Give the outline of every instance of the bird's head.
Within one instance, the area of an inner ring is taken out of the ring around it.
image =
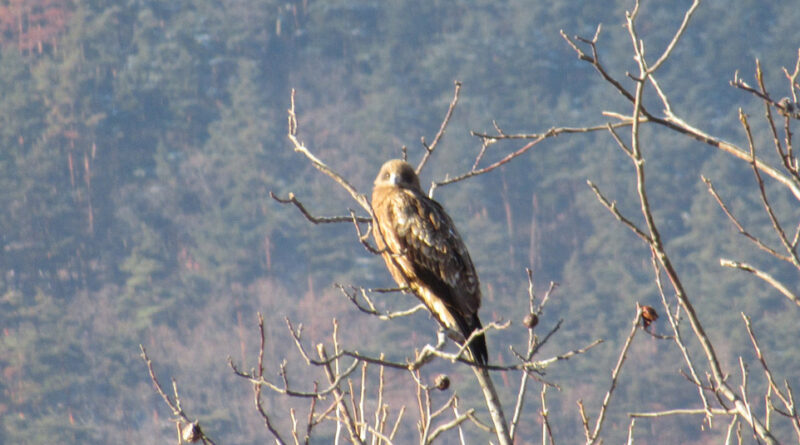
[[[419,179],[413,167],[408,163],[400,159],[393,159],[383,164],[374,182],[374,186],[392,186],[421,191]]]

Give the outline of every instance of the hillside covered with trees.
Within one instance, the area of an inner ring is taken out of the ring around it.
[[[287,136],[287,113],[293,88],[301,142],[367,196],[380,164],[405,153],[416,164],[438,132],[459,83],[457,101],[444,133],[421,175],[423,187],[471,171],[478,155],[483,166],[499,161],[532,139],[479,136],[541,134],[552,128],[582,128],[620,122],[613,114],[631,116],[631,103],[569,45],[596,35],[602,66],[631,89],[639,68],[625,23],[634,0],[608,2],[288,0],[8,0],[0,3],[0,333],[0,444],[174,442],[173,415],[156,392],[138,348],[143,344],[166,390],[172,376],[180,387],[182,402],[216,443],[257,444],[273,440],[253,404],[253,385],[233,374],[228,359],[245,371],[255,366],[259,348],[257,311],[264,315],[264,375],[275,379],[285,357],[292,380],[308,390],[315,378],[298,353],[285,321],[304,326],[304,343],[329,342],[337,319],[339,341],[348,349],[401,362],[436,339],[436,323],[424,312],[383,322],[359,312],[335,285],[383,288],[394,285],[381,259],[363,248],[351,223],[311,225],[295,207],[270,198],[295,196],[316,216],[345,215],[358,204],[295,149]],[[467,243],[483,285],[482,321],[512,322],[507,329],[488,332],[490,362],[510,366],[526,345],[530,268],[537,296],[558,282],[536,327],[541,337],[563,321],[536,357],[546,358],[604,341],[546,369],[548,421],[556,444],[584,441],[578,399],[595,418],[639,304],[656,307],[662,315],[651,330],[662,337],[672,335],[654,276],[655,251],[615,217],[586,183],[590,181],[634,224],[645,227],[632,159],[604,129],[548,137],[497,169],[434,189]],[[746,367],[756,414],[763,417],[767,382],[741,315],[748,316],[778,384],[800,388],[800,304],[753,274],[720,264],[720,258],[751,264],[800,295],[796,245],[800,207],[792,189],[764,174],[762,193],[750,162],[651,121],[640,128],[652,217],[732,386],[738,389]],[[741,78],[754,87],[757,58],[771,99],[792,98],[787,79],[798,62],[800,11],[795,1],[702,1],[668,60],[659,66],[658,81],[675,113],[691,125],[742,148],[751,146],[737,110],[747,114],[757,156],[778,169],[783,164],[773,140],[783,138],[784,118],[776,114],[777,131],[766,124],[763,100],[730,82]],[[631,346],[602,430],[606,443],[623,443],[629,433],[629,413],[703,407],[674,342],[641,334]],[[724,443],[731,417],[719,414],[710,425],[701,414],[636,420],[636,443]],[[692,2],[644,2],[638,11],[637,30],[653,62],[669,44]],[[407,406],[395,443],[416,442],[417,400],[408,371],[385,370],[391,421]],[[487,418],[467,368],[440,359],[421,369],[423,381],[447,372],[464,406]],[[701,178],[707,178],[749,235],[780,251],[772,218],[762,203],[765,195],[793,250],[782,263],[740,233]],[[542,441],[540,385],[528,395],[516,444]],[[291,428],[286,406],[304,410],[309,403],[264,391],[264,406],[281,429]],[[492,374],[510,418],[521,373],[505,371]],[[383,308],[401,309],[417,304],[411,296],[375,297]],[[800,439],[777,412],[775,434],[786,442]],[[702,349],[684,324],[688,353],[701,360]],[[664,107],[654,93],[641,103],[656,114]],[[312,443],[331,443],[331,431],[322,430]],[[678,312],[674,292],[663,278],[664,292]],[[492,437],[474,426],[476,444]],[[745,423],[740,432],[748,444],[753,430]],[[457,431],[449,431],[441,443],[456,443]],[[434,393],[437,402],[447,401],[449,393]]]

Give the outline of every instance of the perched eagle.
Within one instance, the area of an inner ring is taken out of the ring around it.
[[[385,162],[375,180],[371,203],[375,216],[373,236],[391,274],[399,286],[409,288],[425,305],[443,326],[463,335],[463,340],[467,340],[472,332],[482,327],[478,314],[481,297],[479,280],[468,251],[450,218],[440,204],[428,198],[421,189],[419,179],[411,165],[398,159]],[[485,338],[482,334],[473,339],[469,345],[469,349],[476,363],[485,365],[489,359]]]

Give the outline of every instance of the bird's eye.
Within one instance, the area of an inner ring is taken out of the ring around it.
[[[388,180],[390,178],[390,174],[387,172],[385,172],[382,177],[383,179]]]

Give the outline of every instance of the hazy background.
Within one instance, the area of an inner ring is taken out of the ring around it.
[[[270,440],[252,404],[251,385],[230,373],[227,356],[248,369],[256,363],[256,310],[266,316],[268,373],[273,378],[284,356],[292,361],[293,382],[308,390],[313,378],[293,353],[283,317],[303,324],[309,346],[330,338],[332,316],[340,321],[344,346],[401,360],[435,338],[436,324],[425,314],[380,324],[357,312],[332,285],[391,286],[382,261],[362,249],[350,225],[312,226],[294,209],[276,204],[268,195],[294,193],[317,215],[344,215],[356,203],[290,149],[285,133],[291,87],[295,88],[302,140],[365,194],[379,166],[406,145],[413,162],[421,157],[420,137],[433,138],[452,97],[454,80],[463,82],[462,96],[443,141],[422,175],[423,184],[469,170],[481,145],[468,130],[491,131],[493,119],[507,132],[540,132],[552,126],[604,125],[603,109],[626,113],[631,108],[559,37],[559,30],[590,37],[601,22],[600,55],[619,80],[635,67],[623,18],[632,1],[492,1],[95,0],[5,0],[0,7],[0,444],[174,442],[171,414],[153,391],[137,345],[146,346],[164,383],[177,378],[185,407],[219,443],[254,444]],[[599,204],[585,182],[591,179],[630,216],[640,222],[630,163],[606,132],[549,139],[502,169],[437,191],[469,246],[484,286],[483,321],[512,319],[510,330],[488,336],[492,362],[512,363],[508,344],[522,345],[527,335],[518,323],[527,306],[525,267],[532,267],[540,291],[552,280],[561,283],[540,325],[543,333],[563,317],[564,325],[541,356],[564,352],[603,337],[607,342],[585,355],[552,367],[545,378],[563,387],[549,392],[550,414],[557,440],[575,443],[582,433],[575,401],[580,398],[595,415],[637,302],[659,306],[647,249]],[[754,358],[738,312],[750,314],[775,371],[800,389],[798,308],[753,278],[718,266],[721,256],[753,262],[798,289],[796,272],[777,267],[739,236],[704,189],[699,175],[710,177],[747,227],[760,235],[770,231],[747,164],[661,129],[645,127],[642,133],[652,205],[671,254],[732,379],[739,379],[737,357]],[[659,78],[678,114],[702,129],[745,145],[736,108],[751,113],[762,155],[775,164],[760,102],[728,85],[736,70],[750,82],[758,57],[775,98],[789,94],[780,67],[794,67],[800,40],[800,9],[795,1],[705,1]],[[607,443],[620,443],[627,433],[627,412],[701,406],[695,389],[677,372],[682,362],[673,345],[643,336],[636,339],[605,426]],[[726,418],[702,433],[699,416],[636,423],[639,443],[718,443],[725,434]],[[644,2],[637,25],[651,58],[662,51],[691,2]],[[399,443],[412,441],[416,416],[407,373],[389,374],[396,387],[387,397],[396,406],[409,405]],[[538,441],[538,389],[533,389],[520,436]],[[467,406],[480,404],[469,375],[456,372],[453,379]],[[499,373],[495,380],[510,411],[519,375]],[[790,223],[800,213],[791,197],[775,192],[770,197]],[[486,162],[499,159],[522,143],[498,143],[489,148]],[[286,401],[275,397],[266,404],[286,427]],[[392,296],[385,307],[409,307],[413,298]],[[752,364],[754,394],[760,383],[756,361]],[[452,369],[439,363],[423,376]]]

